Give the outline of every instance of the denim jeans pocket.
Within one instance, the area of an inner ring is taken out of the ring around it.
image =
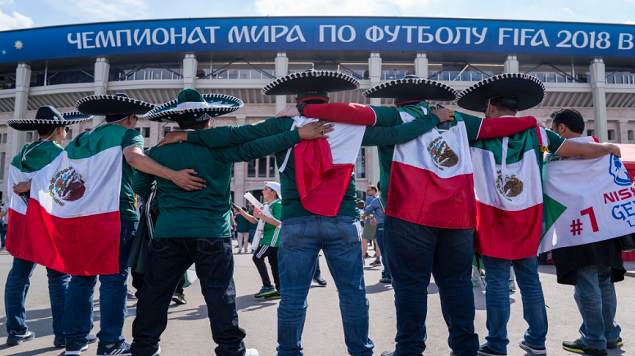
[[[292,250],[301,248],[303,245],[303,239],[305,230],[307,225],[307,221],[303,221],[299,222],[286,222],[282,224],[282,236],[280,244],[280,248],[288,249]]]
[[[356,246],[360,246],[361,242],[361,233],[360,235],[361,228],[360,224],[358,220],[354,218],[342,218],[338,217],[335,223],[336,227],[340,234],[342,241],[343,245],[351,247]]]
[[[159,253],[163,252],[169,248],[169,245],[165,238],[152,238],[150,242],[150,249],[154,252]]]
[[[197,251],[204,254],[209,255],[213,255],[218,254],[222,252],[224,248],[224,243],[223,239],[203,238],[197,238]]]

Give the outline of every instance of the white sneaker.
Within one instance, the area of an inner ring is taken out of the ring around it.
[[[513,280],[508,282],[509,291],[511,292],[515,292],[516,290],[516,285],[514,281]]]
[[[158,349],[153,355],[154,356],[159,356],[161,352],[161,348],[160,345]]]
[[[259,356],[259,351],[258,353],[257,349],[246,349],[245,355],[243,356]]]

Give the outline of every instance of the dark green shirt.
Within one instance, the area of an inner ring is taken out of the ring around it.
[[[137,176],[133,185],[134,192],[145,198],[149,195],[153,181],[157,183],[159,208],[160,212],[154,232],[154,237],[159,238],[190,237],[227,238],[231,236],[231,196],[230,192],[231,170],[233,162],[248,161],[287,149],[301,141],[297,131],[288,132],[224,149],[210,149],[204,146],[187,142],[159,147],[153,147],[147,155],[163,165],[177,171],[189,168],[197,171],[199,177],[205,179],[207,187],[201,190],[189,192],[181,189],[171,181],[141,172]]]
[[[434,115],[423,116],[409,123],[401,125],[402,121],[396,108],[389,107],[376,111],[377,117],[376,126],[367,127],[362,142],[362,146],[376,146],[393,145],[407,142],[419,136],[433,128],[439,121],[438,117]],[[188,141],[201,144],[211,148],[227,146],[277,134],[289,131],[294,123],[291,118],[271,118],[252,125],[246,125],[235,127],[222,127],[208,130],[191,132],[188,135]],[[280,180],[283,198],[282,220],[300,216],[315,215],[303,207],[300,200],[296,183],[293,149],[284,171],[280,175]],[[357,198],[355,180],[354,171],[337,215],[359,217],[359,213],[356,207]],[[284,162],[287,150],[275,153],[278,167]]]
[[[248,232],[249,230],[249,222],[245,217],[240,214],[237,214],[235,218],[236,226],[236,232],[242,233],[244,232]]]

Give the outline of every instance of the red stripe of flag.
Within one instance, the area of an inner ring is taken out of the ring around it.
[[[514,260],[536,256],[540,240],[542,228],[541,224],[535,222],[542,222],[542,211],[543,205],[539,204],[520,211],[507,211],[477,202],[477,218],[478,224],[475,236],[475,245],[477,253],[492,257]]]
[[[459,175],[451,178],[441,178],[430,171],[399,162],[393,161],[390,178],[388,201],[386,207],[386,214],[390,216],[418,224],[434,227],[453,229],[463,229],[474,228],[476,224],[476,211],[473,178],[472,174]]]
[[[12,209],[8,209],[8,220],[6,237],[5,242],[5,246],[7,250],[11,255],[15,257],[19,257],[19,253],[22,241],[22,234],[24,230],[26,223],[26,215],[17,212]]]
[[[50,215],[35,199],[30,199],[26,216],[29,222],[23,235],[22,247],[20,251],[20,258],[26,259],[55,270],[75,276],[100,275],[117,274],[120,270],[119,261],[120,231],[121,227],[119,211],[107,213],[71,218],[62,218]]]

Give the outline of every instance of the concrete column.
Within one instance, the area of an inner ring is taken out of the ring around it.
[[[370,83],[371,87],[381,84],[381,80],[382,60],[378,52],[371,53],[368,61],[369,65],[369,73]],[[377,98],[373,98],[375,99],[370,99],[370,105],[379,106],[381,105],[381,99]]]
[[[414,62],[415,69],[415,73],[418,77],[423,78],[428,78],[428,60],[426,54],[427,53],[417,53],[417,55]]]
[[[507,56],[505,61],[504,64],[504,73],[518,73],[519,71],[519,63],[517,59],[517,56],[513,55],[508,55],[510,56]]]
[[[275,74],[277,78],[283,77],[289,74],[289,61],[287,57],[286,52],[278,52],[275,61]],[[276,98],[276,113],[286,108],[287,104],[287,99],[286,95],[277,95]]]
[[[605,66],[602,58],[595,58],[591,61],[590,68],[592,93],[593,99],[594,119],[595,135],[599,140],[600,142],[604,142],[608,141],[606,99]]]
[[[367,176],[369,180],[369,184],[373,185],[377,185],[377,183],[380,179],[380,171],[378,150],[377,147],[366,147],[366,158]]]
[[[247,162],[238,162],[234,164],[234,203],[240,206],[244,206],[246,202],[244,197],[247,173]],[[236,125],[238,126],[245,125],[246,121],[246,116],[236,116]]]
[[[16,72],[16,88],[14,112],[14,119],[24,119],[26,118],[31,76],[31,72],[30,65],[23,63],[19,63]],[[11,129],[10,150],[8,160],[10,161],[22,148],[25,142],[25,132]]]
[[[616,142],[619,143],[625,143],[623,144],[629,143],[628,136],[628,130],[629,126],[628,123],[628,119],[620,119],[618,123],[618,128],[619,128],[618,132],[616,136]]]
[[[183,88],[195,88],[197,68],[198,68],[198,62],[194,54],[186,54],[183,63],[183,73],[182,71],[183,79]]]
[[[100,57],[96,59],[94,67],[94,95],[106,95],[109,81],[109,73],[110,67],[108,59],[104,57]],[[105,116],[93,116],[93,123],[92,127],[98,126],[103,120]]]

